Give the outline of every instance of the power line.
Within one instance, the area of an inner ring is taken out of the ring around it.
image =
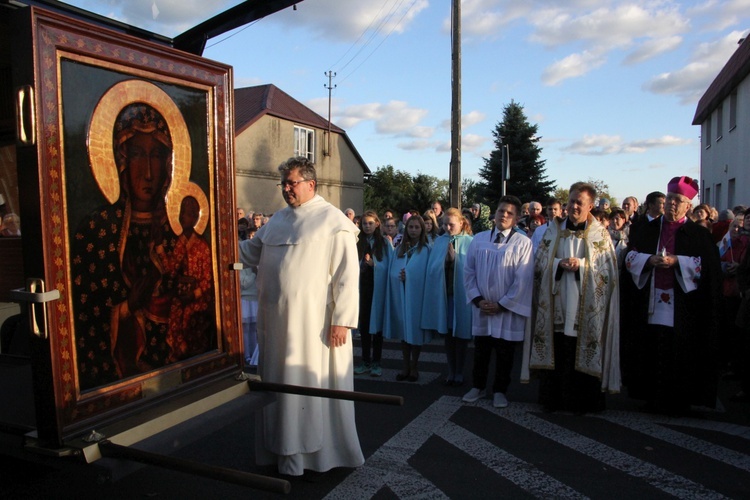
[[[391,19],[404,0],[398,0],[397,3],[394,3],[387,15],[382,17],[374,31],[372,32],[367,40],[357,51],[338,71],[343,71],[353,60],[357,58],[362,51],[368,46],[379,33],[384,25]]]
[[[379,16],[385,6],[388,2],[383,3],[378,11],[372,19],[368,25],[362,32],[355,42],[347,49],[341,57],[330,66],[331,68],[340,62],[359,42],[365,34],[368,31]]]
[[[246,29],[254,25],[264,18],[259,18],[237,30],[231,34],[220,40],[216,41],[216,42],[206,46],[206,48],[210,48],[223,42],[231,38],[240,33]]]
[[[412,0],[412,2],[408,8],[404,13],[399,20],[391,29],[385,37],[367,56],[362,62],[349,73],[340,80],[339,83],[342,83],[352,75],[370,58],[389,37],[393,32],[402,22],[406,16],[411,10],[414,6],[417,0]]]

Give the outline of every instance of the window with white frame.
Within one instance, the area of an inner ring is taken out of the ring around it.
[[[721,140],[723,136],[723,101],[717,109],[716,130],[717,128],[717,142]]]
[[[298,126],[294,126],[294,156],[303,156],[314,163],[315,160],[314,156],[315,146],[315,130]]]
[[[730,98],[729,126],[730,133],[737,125],[737,92],[736,90],[731,93]]]

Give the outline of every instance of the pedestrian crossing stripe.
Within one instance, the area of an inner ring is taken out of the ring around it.
[[[325,497],[330,499],[371,498],[386,486],[399,498],[448,498],[446,494],[409,464],[409,460],[432,437],[436,436],[466,453],[532,496],[540,498],[586,498],[584,495],[541,470],[537,466],[518,457],[451,421],[454,414],[466,406],[478,407],[525,429],[646,483],[652,487],[679,498],[726,498],[721,493],[687,478],[550,421],[540,412],[541,406],[528,403],[513,403],[506,409],[495,409],[490,401],[483,400],[467,405],[458,397],[442,396],[410,423],[385,443],[357,469]],[[675,419],[648,414],[613,411],[605,411],[599,414],[576,418],[598,418],[716,460],[745,471],[750,470],[750,456],[680,432],[664,426],[670,424],[720,432],[745,440],[750,439],[750,429],[733,424],[685,418]]]

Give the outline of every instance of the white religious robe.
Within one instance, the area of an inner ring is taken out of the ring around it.
[[[509,228],[501,238],[502,243],[495,243],[497,232],[493,229],[476,234],[468,249],[464,269],[464,283],[468,303],[480,296],[491,302],[499,303],[506,309],[495,315],[482,314],[478,307],[472,307],[472,336],[489,336],[510,341],[523,341],[526,319],[531,313],[533,282],[533,267],[532,244],[528,237]],[[509,232],[511,237],[507,238]]]
[[[653,254],[639,252],[636,250],[632,250],[627,253],[625,260],[625,268],[629,272],[634,283],[638,289],[643,289],[648,283],[650,287],[648,313],[648,324],[659,325],[674,327],[674,315],[675,293],[674,288],[664,289],[656,287],[655,282],[653,268],[647,266],[648,260]],[[674,282],[678,284],[685,294],[697,290],[701,269],[701,261],[700,257],[677,255],[677,269],[674,275]],[[658,242],[656,248],[662,248]]]
[[[585,230],[572,232],[564,228],[566,219],[557,219],[549,225],[535,256],[534,305],[531,319],[526,330],[521,375],[521,382],[529,382],[529,369],[553,369],[555,365],[554,352],[554,331],[562,331],[566,335],[577,337],[575,370],[600,378],[603,390],[614,393],[619,392],[621,384],[619,357],[619,296],[617,260],[609,232],[589,214]],[[575,273],[564,271],[560,280],[554,280],[561,260],[569,257],[577,258],[579,263],[580,282],[575,280]]]
[[[549,226],[549,222],[544,224],[537,227],[531,237],[533,252],[535,254],[544,235],[546,231]]]
[[[351,336],[343,347],[329,347],[329,327],[335,325],[356,328],[358,319],[359,285],[359,267],[356,244],[358,230],[342,212],[317,195],[313,199],[296,208],[288,207],[275,213],[253,238],[240,243],[240,254],[243,264],[257,266],[259,373],[264,381],[338,390],[353,390],[353,353]],[[257,418],[256,435],[256,459],[259,465],[278,463],[281,474],[300,475],[307,469],[323,472],[335,467],[355,467],[364,463],[356,429],[353,402],[278,393],[276,402],[265,407]]]

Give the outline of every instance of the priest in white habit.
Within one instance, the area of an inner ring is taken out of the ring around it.
[[[359,298],[359,264],[356,246],[358,229],[341,211],[316,194],[317,180],[314,165],[304,157],[291,158],[279,166],[281,192],[288,207],[276,212],[252,239],[240,243],[240,255],[243,263],[257,268],[259,371],[263,381],[349,391],[353,390],[353,353],[350,329],[357,327]],[[259,466],[277,464],[280,474],[300,476],[305,469],[322,472],[338,467],[357,467],[364,463],[356,428],[353,402],[279,393],[276,402],[265,407],[256,418],[256,460]]]
[[[550,222],[535,255],[534,302],[524,341],[524,352],[521,380],[528,382],[531,369],[540,377],[540,402],[547,411],[570,411],[578,414],[604,410],[606,392],[617,393],[620,388],[619,344],[619,305],[618,270],[615,252],[608,231],[590,214],[596,198],[596,189],[589,183],[577,182],[570,187],[566,218],[558,218]]]
[[[645,400],[647,410],[670,415],[682,415],[688,412],[691,405],[715,407],[718,376],[716,366],[716,337],[720,323],[721,273],[718,249],[708,230],[690,220],[686,215],[699,189],[697,181],[683,175],[668,182],[664,216],[632,226],[622,281],[623,305],[630,312],[622,318],[623,352],[623,381],[630,397]]]

